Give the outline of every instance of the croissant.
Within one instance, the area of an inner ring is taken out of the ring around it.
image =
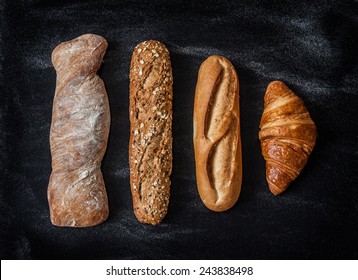
[[[259,137],[261,144],[262,154],[266,162],[266,178],[271,192],[275,195],[281,194],[300,173],[304,167],[314,147],[317,135],[315,124],[310,117],[309,113],[302,100],[297,96],[281,81],[274,81],[269,84],[264,99],[264,110],[261,119]]]

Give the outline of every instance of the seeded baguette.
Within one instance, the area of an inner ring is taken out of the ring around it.
[[[163,44],[157,41],[151,40],[143,42],[136,46],[132,57],[130,69],[130,130],[129,153],[130,177],[131,190],[133,202],[134,214],[140,222],[148,224],[159,224],[167,212],[170,194],[170,177],[172,170],[172,87],[173,80],[171,64],[168,50]]]
[[[239,101],[239,84],[236,72],[230,61],[224,57],[215,55],[210,57],[203,62],[199,70],[194,103],[194,145],[196,168],[196,177],[199,194],[206,207],[214,211],[220,212],[227,210],[233,206],[238,199],[241,190],[242,176],[242,162],[240,128]]]
[[[100,66],[107,47],[107,42],[103,37],[91,34],[85,34],[75,39],[62,43],[55,48],[52,54],[52,62],[57,72],[56,90],[53,103],[52,120],[50,135],[50,141],[52,160],[52,171],[48,187],[48,198],[50,210],[51,221],[54,225],[72,227],[86,227],[96,225],[106,220],[108,216],[108,200],[101,169],[101,162],[106,149],[110,125],[110,115],[108,99],[104,84],[96,73]]]

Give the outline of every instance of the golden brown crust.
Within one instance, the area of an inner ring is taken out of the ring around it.
[[[86,34],[75,39],[61,44],[55,48],[52,54],[52,61],[57,73],[56,91],[53,104],[52,121],[50,135],[50,141],[52,160],[52,171],[48,188],[48,197],[52,224],[59,226],[84,227],[96,225],[106,220],[108,216],[108,201],[101,170],[101,162],[106,149],[110,124],[109,104],[103,81],[96,75],[107,47],[106,39],[96,35]]]
[[[218,212],[227,210],[233,206],[238,199],[241,190],[242,176],[242,162],[240,128],[239,95],[239,84],[237,75],[233,66],[229,60],[223,57],[214,55],[203,62],[199,70],[194,103],[194,144],[196,168],[196,174],[198,190],[203,203],[210,209]]]
[[[261,144],[262,154],[266,161],[266,178],[271,192],[275,195],[282,193],[295,178],[299,175],[306,163],[310,154],[314,147],[317,135],[315,124],[310,117],[309,113],[302,100],[297,96],[281,81],[274,81],[269,84],[264,99],[264,111],[261,119],[259,137]]]
[[[168,50],[163,44],[157,41],[151,40],[140,43],[134,50],[131,62],[130,73],[130,133],[129,150],[130,180],[134,212],[139,222],[150,224],[159,224],[167,212],[170,194],[170,177],[172,170],[172,85],[173,81],[171,64]]]

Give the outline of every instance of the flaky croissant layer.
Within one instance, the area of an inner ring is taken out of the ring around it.
[[[262,155],[266,161],[266,178],[271,192],[275,195],[281,194],[300,173],[304,167],[314,147],[317,135],[316,127],[309,114],[309,113],[302,100],[297,96],[281,81],[274,81],[269,84],[264,99],[264,109],[261,120],[260,127],[259,138],[261,142]]]

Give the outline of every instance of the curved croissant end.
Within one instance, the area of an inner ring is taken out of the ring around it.
[[[262,155],[266,161],[266,178],[271,192],[275,195],[282,193],[288,186],[300,173],[307,162],[308,158],[314,147],[317,135],[315,124],[310,117],[309,113],[302,100],[297,96],[281,81],[274,81],[269,84],[264,99],[264,109],[261,120],[260,127],[259,138],[261,142]]]

